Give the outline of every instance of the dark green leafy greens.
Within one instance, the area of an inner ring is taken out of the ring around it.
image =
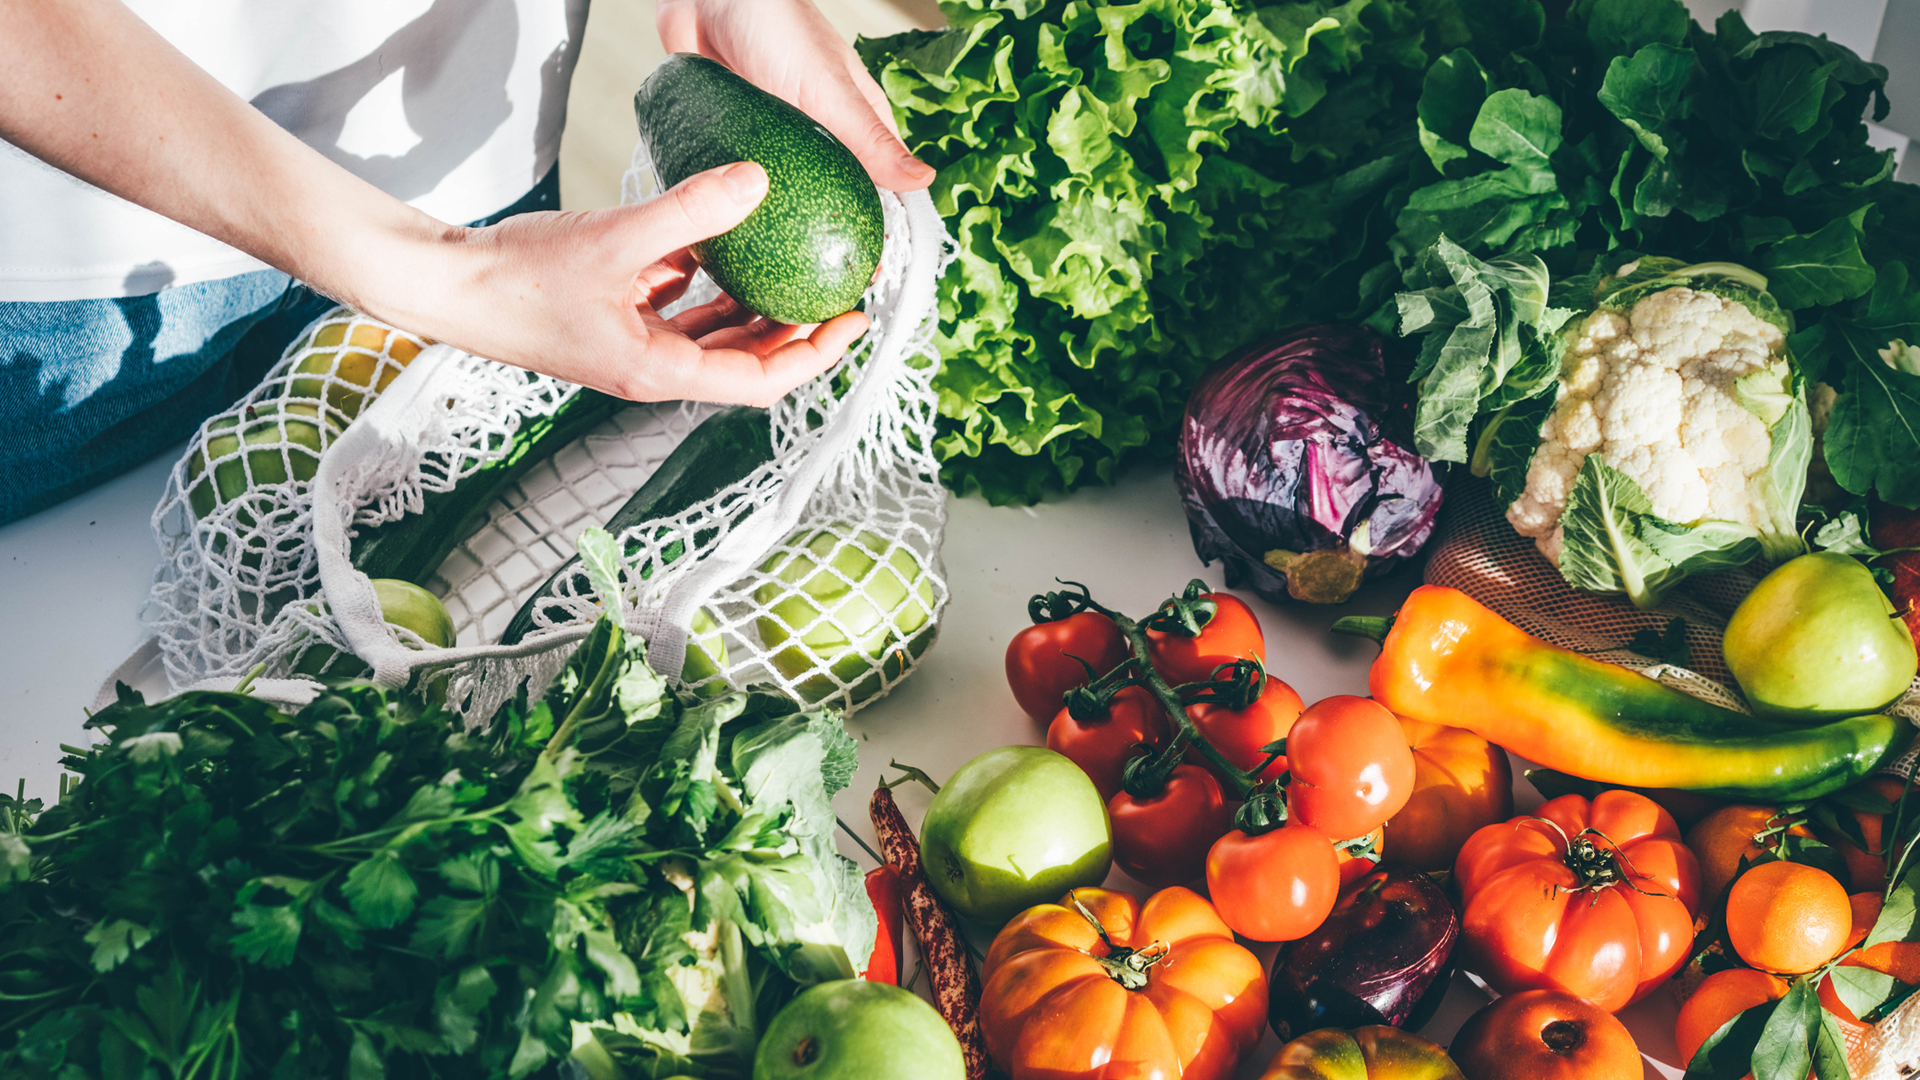
[[[870,949],[875,924],[853,865],[832,852],[830,798],[853,774],[854,747],[835,714],[755,692],[696,702],[674,696],[612,620],[603,618],[540,700],[510,702],[484,731],[472,732],[419,697],[343,681],[292,716],[244,694],[190,693],[150,705],[130,691],[91,720],[108,742],[65,763],[83,779],[63,802],[37,816],[9,804],[0,860],[0,1074],[15,1078],[282,1077],[517,1077],[554,1074],[574,1049],[576,1024],[598,1025],[575,1059],[596,1077],[622,1062],[632,1075],[747,1076],[759,1027],[804,984],[850,975]]]
[[[1755,33],[1732,11],[1710,31],[1690,21],[1679,0],[1576,0],[1561,23],[1549,25],[1533,0],[1499,0],[1505,35],[1480,34],[1430,67],[1417,109],[1423,158],[1390,242],[1407,289],[1397,314],[1409,332],[1424,331],[1421,416],[1423,452],[1442,460],[1469,461],[1509,497],[1543,410],[1526,403],[1554,368],[1555,308],[1586,309],[1562,283],[1585,283],[1640,253],[1656,253],[1674,264],[1737,263],[1759,272],[1783,327],[1800,327],[1789,343],[1805,382],[1828,381],[1840,390],[1823,455],[1842,488],[1910,505],[1920,504],[1920,377],[1879,359],[1891,339],[1917,340],[1920,305],[1904,262],[1920,235],[1920,188],[1892,181],[1893,155],[1870,145],[1865,120],[1885,116],[1884,71],[1829,40],[1791,32]],[[1422,297],[1449,278],[1464,289],[1463,274],[1477,275],[1504,305],[1424,318]],[[1529,271],[1503,291],[1491,271]],[[1526,280],[1538,266],[1553,282]]]
[[[1062,0],[942,0],[950,30],[862,41],[860,51],[891,99],[908,146],[940,171],[931,193],[959,247],[939,287],[941,456],[948,485],[999,502],[1036,500],[1045,490],[1111,478],[1118,462],[1143,453],[1168,454],[1186,392],[1205,365],[1239,346],[1291,325],[1368,313],[1392,283],[1384,245],[1419,149],[1411,119],[1428,61],[1467,40],[1471,6],[1446,0],[1250,3],[1240,0],[1151,0],[1125,5]]]

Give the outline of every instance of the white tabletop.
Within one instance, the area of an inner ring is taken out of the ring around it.
[[[1094,488],[1030,509],[989,507],[977,499],[954,499],[943,556],[953,593],[936,646],[899,691],[848,720],[861,750],[861,771],[835,802],[841,818],[871,839],[866,802],[891,757],[919,766],[940,779],[981,751],[1006,743],[1043,743],[1044,733],[1019,710],[1005,684],[1003,661],[1007,639],[1025,625],[1027,596],[1052,587],[1055,576],[1085,582],[1107,606],[1142,614],[1197,575],[1218,586],[1220,567],[1202,568],[1194,556],[1168,468],[1138,468],[1114,488]],[[28,794],[50,798],[58,791],[58,743],[82,744],[84,713],[100,683],[145,637],[138,618],[158,555],[148,522],[174,454],[168,454],[96,490],[1,529],[0,533],[0,782],[25,778]],[[1310,702],[1338,693],[1363,693],[1375,645],[1327,633],[1339,615],[1388,613],[1417,581],[1417,570],[1368,587],[1352,603],[1336,608],[1268,605],[1249,597],[1265,631],[1269,668]],[[1671,1036],[1675,1006],[1663,990],[1621,1014],[1649,1060],[1648,1077],[1678,1078]],[[1444,1005],[1422,1033],[1442,1044],[1487,997],[1459,975]],[[929,796],[913,784],[897,790],[904,812],[916,825]],[[1240,1075],[1256,1077],[1279,1044],[1270,1033]],[[1540,801],[1522,779],[1515,788],[1522,808]],[[841,848],[864,867],[871,862],[851,844]],[[1109,884],[1140,891],[1116,870]]]

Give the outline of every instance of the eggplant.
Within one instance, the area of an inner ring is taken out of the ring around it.
[[[1415,1030],[1433,1016],[1445,994],[1454,968],[1454,950],[1460,936],[1460,918],[1442,889],[1422,873],[1396,869],[1372,872],[1345,891],[1322,926],[1304,938],[1283,944],[1275,958],[1269,985],[1269,1022],[1283,1043],[1316,1029],[1386,1025]]]

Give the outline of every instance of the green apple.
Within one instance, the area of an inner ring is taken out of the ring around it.
[[[849,698],[855,704],[880,691],[884,679],[894,679],[923,652],[933,637],[934,586],[913,552],[903,545],[893,547],[873,532],[861,531],[849,540],[850,527],[816,530],[791,539],[788,545],[799,550],[777,552],[761,569],[775,578],[755,590],[755,599],[772,612],[756,621],[763,644],[774,650],[773,665],[789,679],[803,678],[797,692],[811,705],[840,693],[840,683],[851,684]]]
[[[453,621],[443,603],[429,591],[410,582],[394,579],[371,579],[384,621],[391,625],[409,630],[432,647],[449,648],[455,644],[456,635]],[[366,665],[355,656],[331,663],[337,654],[331,646],[317,645],[306,649],[296,658],[293,669],[296,673],[317,676],[323,673],[344,677],[366,674]]]
[[[1723,655],[1731,672],[1757,716],[1788,720],[1814,721],[1877,712],[1900,697],[1916,675],[1916,648],[1911,634],[1865,565],[1848,555],[1818,551],[1787,561],[1763,578],[1735,610],[1723,635]]]
[[[942,786],[926,812],[922,828],[922,855],[925,873],[937,894],[958,912],[996,927],[1027,907],[1057,901],[1068,889],[1101,884],[1111,867],[1111,831],[1105,807],[1089,776],[1064,755],[1042,747],[1015,745],[989,750],[966,763]]]
[[[188,499],[196,518],[205,518],[217,505],[237,499],[255,487],[311,479],[317,474],[320,456],[336,433],[315,402],[291,401],[249,405],[241,415],[222,417],[209,422],[203,438],[188,463]]]
[[[950,1028],[932,1006],[910,992],[888,984],[850,979],[817,984],[795,997],[769,1023],[754,1055],[753,1080],[962,1080],[966,1075],[961,1049]]]

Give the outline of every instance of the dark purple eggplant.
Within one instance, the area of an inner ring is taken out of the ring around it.
[[[1421,873],[1386,869],[1365,876],[1343,893],[1323,925],[1307,937],[1283,944],[1274,961],[1269,988],[1269,1022],[1283,1043],[1316,1029],[1387,1025],[1415,1030],[1432,1017],[1446,991],[1454,967],[1453,952],[1460,935],[1460,919],[1442,889]]]

